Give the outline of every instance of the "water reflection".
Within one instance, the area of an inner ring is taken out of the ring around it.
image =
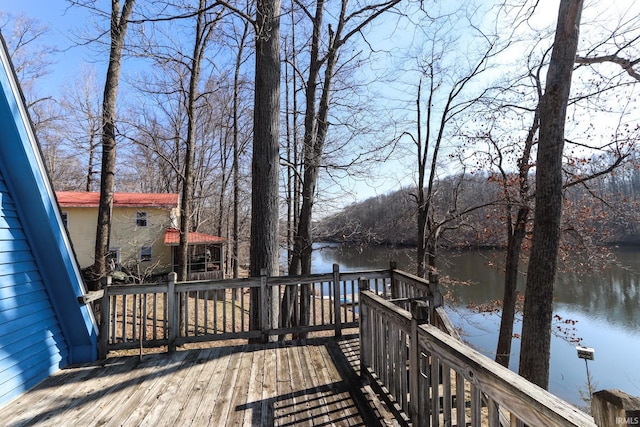
[[[640,316],[638,312],[640,305],[640,251],[627,250],[615,252],[620,265],[610,267],[604,270],[585,273],[571,273],[563,272],[558,274],[555,292],[556,306],[593,317],[624,328],[640,331]],[[452,251],[442,252],[439,262],[440,274],[462,284],[449,287],[458,305],[466,305],[469,301],[479,304],[502,298],[503,287],[502,252],[493,250],[477,250],[475,251]],[[330,272],[333,263],[338,263],[343,271],[389,268],[390,262],[395,261],[400,269],[413,273],[415,269],[415,249],[390,249],[378,247],[353,248],[332,244],[320,244],[314,255],[313,266],[314,272]],[[524,293],[524,274],[518,287]]]
[[[590,369],[599,389],[618,388],[640,396],[640,374],[635,367],[635,355],[640,353],[640,249],[615,250],[615,255],[620,265],[609,267],[601,271],[570,273],[559,273],[556,284],[554,312],[562,318],[577,321],[575,335],[583,339],[583,344],[596,349],[595,361],[590,363]],[[500,319],[498,315],[482,315],[466,308],[470,301],[479,304],[502,298],[502,251],[451,251],[441,253],[439,260],[440,275],[466,284],[449,286],[453,299],[448,302],[452,320],[464,329],[464,337],[471,345],[490,357],[494,356]],[[399,268],[409,272],[415,272],[415,249],[391,249],[375,247],[348,248],[337,245],[320,245],[318,251],[314,252],[313,266],[314,272],[329,272],[333,263],[338,263],[343,271],[388,268],[391,261],[397,262]],[[577,358],[575,345],[557,336],[552,339],[552,350],[550,391],[571,403],[584,406],[578,390],[586,387],[586,375],[583,363]],[[514,339],[511,369],[516,369],[520,342]],[[518,288],[524,293],[524,274]],[[520,324],[516,322],[515,329],[519,333]]]

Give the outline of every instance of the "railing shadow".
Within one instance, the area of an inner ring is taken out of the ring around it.
[[[14,415],[4,420],[7,426],[31,426],[68,420],[87,425],[100,425],[110,422],[124,422],[137,415],[119,411],[120,407],[131,405],[139,413],[145,406],[144,390],[156,387],[158,395],[166,393],[167,387],[174,389],[170,377],[176,375],[183,378],[188,374],[181,372],[203,363],[219,364],[223,358],[246,358],[248,353],[266,351],[270,356],[248,356],[252,360],[262,360],[266,357],[301,357],[306,360],[301,367],[306,370],[316,367],[318,371],[312,381],[306,376],[304,383],[296,384],[294,377],[282,384],[288,373],[287,368],[277,370],[282,377],[272,378],[273,392],[266,392],[260,400],[247,401],[250,395],[238,400],[229,407],[230,411],[251,411],[250,415],[239,415],[247,421],[250,416],[254,425],[354,425],[369,426],[384,425],[369,406],[356,368],[359,358],[350,344],[357,344],[357,334],[339,338],[331,337],[262,344],[231,345],[173,352],[113,357],[96,363],[79,365],[60,371],[35,387],[25,395],[23,400],[4,408]],[[234,383],[224,383],[223,387],[237,387],[240,381],[251,381],[239,371]],[[80,392],[66,393],[59,387],[70,385]],[[240,362],[235,362],[235,369],[240,369]],[[211,406],[211,413],[219,410]],[[35,393],[34,400],[29,397]]]
[[[358,374],[359,354],[357,333],[337,338],[317,338],[290,342],[292,346],[323,346],[342,380],[279,394],[275,396],[249,402],[235,407],[235,411],[251,411],[251,417],[254,421],[253,425],[275,425],[284,426],[307,425],[321,426],[329,425],[372,426],[387,425],[382,414],[378,413],[371,403],[371,397],[364,389],[362,380]]]

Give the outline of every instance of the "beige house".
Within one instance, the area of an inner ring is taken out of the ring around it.
[[[147,276],[167,273],[174,270],[179,234],[178,228],[179,194],[129,193],[115,193],[113,202],[109,265],[116,271],[122,270],[136,276]],[[79,263],[82,269],[91,266],[94,261],[95,244],[99,198],[99,192],[56,192],[57,199]],[[189,234],[190,258],[190,271],[192,278],[215,279],[223,277],[224,244],[226,240],[216,236],[193,232]]]

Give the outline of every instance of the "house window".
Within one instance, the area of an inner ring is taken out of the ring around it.
[[[147,212],[142,212],[140,211],[136,213],[136,225],[142,227],[146,227],[148,224],[148,216]]]
[[[61,215],[62,221],[65,227],[68,228],[68,223],[69,217],[68,212],[61,212]]]
[[[151,261],[152,257],[152,247],[150,246],[142,246],[140,249],[140,261],[143,262],[147,261]]]
[[[119,271],[120,269],[120,248],[118,247],[111,247],[108,252],[107,255],[107,265],[111,270],[112,271]]]

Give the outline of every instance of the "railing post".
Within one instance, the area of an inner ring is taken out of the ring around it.
[[[359,343],[360,365],[360,375],[362,380],[368,380],[367,369],[370,364],[369,352],[371,348],[371,335],[369,315],[369,310],[363,298],[363,292],[367,290],[368,280],[361,278],[358,283],[359,295],[358,294],[359,310]]]
[[[100,303],[99,341],[98,354],[100,359],[106,359],[108,351],[108,345],[110,330],[110,297],[108,292],[108,288],[111,284],[112,280],[112,276],[106,276],[102,281],[102,286],[104,290],[104,293]]]
[[[342,334],[341,327],[341,316],[340,293],[340,277],[339,264],[335,263],[333,265],[334,298],[335,332],[335,336],[339,338]],[[345,296],[345,304],[346,302],[346,294]]]
[[[178,307],[176,305],[176,297],[175,286],[177,279],[177,273],[172,272],[168,274],[167,303],[167,312],[168,320],[167,318],[168,340],[168,351],[173,353],[176,349],[176,339],[179,322]]]
[[[260,299],[262,303],[260,309],[260,318],[261,323],[260,327],[261,333],[261,343],[268,343],[269,313],[271,306],[271,300],[267,285],[267,270],[264,268],[260,270],[260,294],[261,292]]]
[[[424,426],[428,425],[430,403],[428,402],[429,396],[422,396],[420,392],[420,381],[423,379],[420,371],[420,354],[421,354],[418,337],[418,329],[419,325],[424,324],[428,321],[428,309],[425,301],[419,300],[411,300],[411,326],[409,364],[409,390],[410,394],[409,405],[409,414],[413,426]]]
[[[391,297],[392,299],[399,298],[401,297],[399,292],[398,285],[395,279],[395,275],[394,272],[397,268],[397,264],[395,261],[391,261],[390,264],[390,287]],[[387,298],[387,295],[383,295],[384,298]]]
[[[432,298],[429,310],[429,320],[432,325],[436,326],[437,318],[435,309],[443,305],[443,298],[439,288],[439,275],[434,273],[429,273],[428,277],[428,281],[429,291]]]
[[[640,398],[632,396],[620,390],[612,389],[614,390],[602,390],[592,394],[591,405],[591,410],[594,420],[598,427],[611,427],[627,425],[640,425]]]

